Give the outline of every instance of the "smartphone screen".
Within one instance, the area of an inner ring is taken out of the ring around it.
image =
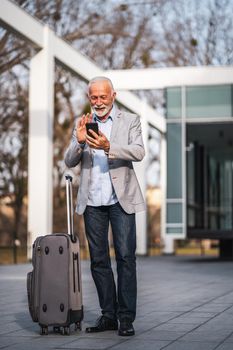
[[[99,132],[98,127],[98,123],[93,122],[91,123],[86,123],[86,126],[87,134],[92,137],[93,136],[89,131],[90,129],[94,131],[94,132],[98,134]]]

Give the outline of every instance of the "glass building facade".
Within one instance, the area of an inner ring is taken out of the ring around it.
[[[217,85],[213,86],[199,86],[166,88],[167,120],[167,182],[166,205],[166,234],[171,235],[175,238],[182,238],[186,237],[195,238],[220,238],[233,237],[233,215],[232,211],[233,203],[233,85]]]

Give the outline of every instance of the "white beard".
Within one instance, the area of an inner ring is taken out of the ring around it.
[[[106,108],[99,110],[101,109],[99,109],[95,106],[92,107],[93,112],[99,117],[103,117],[111,110],[112,106],[112,105],[110,106],[103,106]]]

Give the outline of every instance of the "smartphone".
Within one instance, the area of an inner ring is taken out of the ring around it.
[[[86,126],[87,134],[92,137],[94,136],[89,132],[89,130],[93,130],[94,132],[98,134],[99,132],[98,127],[98,123],[94,122],[90,122],[92,123],[86,123]]]

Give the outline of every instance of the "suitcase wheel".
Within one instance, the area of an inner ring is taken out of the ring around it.
[[[75,324],[75,331],[80,330],[81,331],[82,330],[82,326],[81,321],[77,321]]]
[[[68,326],[64,327],[62,327],[61,330],[61,334],[64,335],[70,335],[70,327]]]
[[[48,327],[46,326],[41,326],[40,331],[40,335],[48,335]]]

